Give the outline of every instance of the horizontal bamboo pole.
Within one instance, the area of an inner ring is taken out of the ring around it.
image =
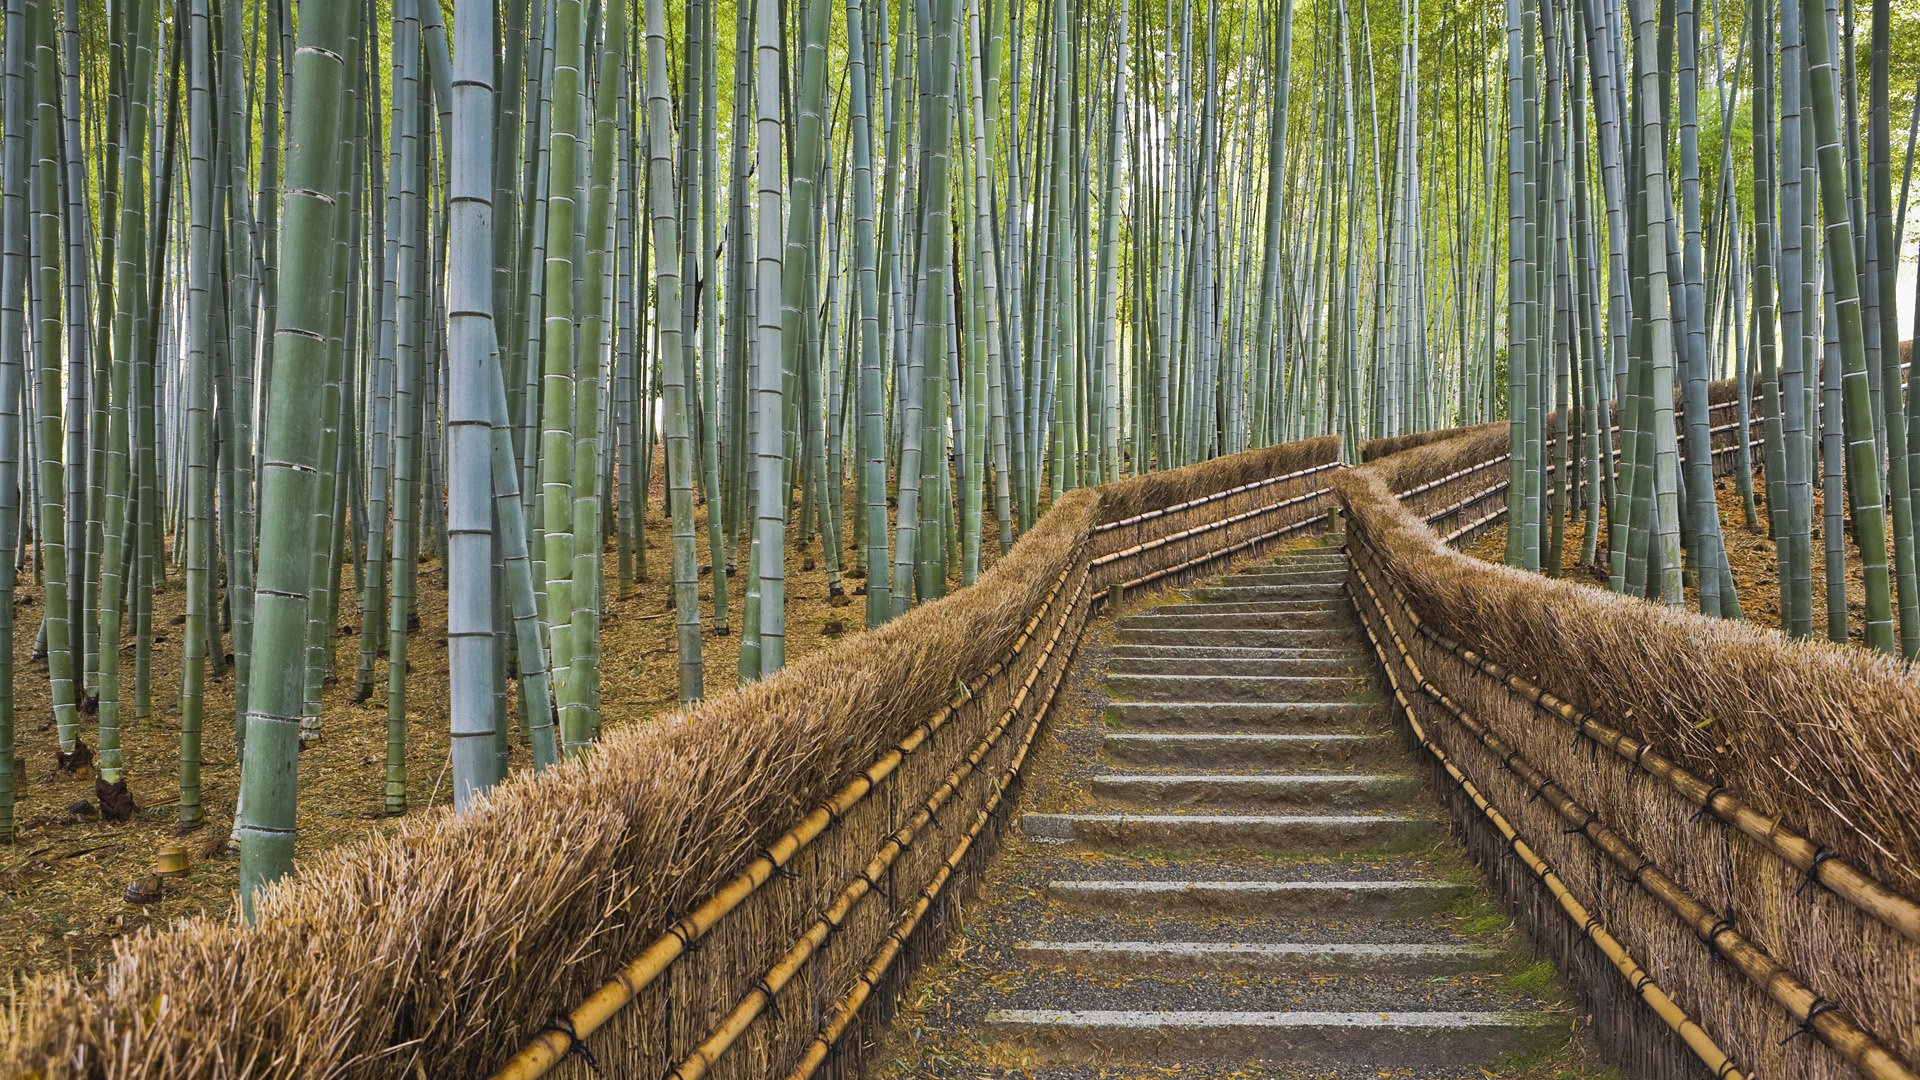
[[[1395,699],[1404,713],[1416,741],[1434,757],[1450,778],[1505,840],[1512,851],[1555,900],[1572,924],[1609,960],[1635,994],[1639,996],[1662,1024],[1671,1029],[1718,1080],[1744,1080],[1744,1074],[1711,1036],[1681,1008],[1591,910],[1576,898],[1542,857],[1520,835],[1515,827],[1428,735],[1405,692],[1370,621],[1362,619],[1363,626],[1388,675]],[[1355,562],[1355,569],[1376,612],[1392,633],[1389,618],[1368,577]]]
[[[1126,558],[1131,558],[1176,542],[1193,538],[1317,499],[1328,495],[1328,489],[1321,487],[1280,501],[1176,532],[1092,559],[1091,568],[1098,569]]]
[[[658,938],[578,1006],[566,1013],[566,1026],[552,1025],[535,1036],[495,1074],[493,1080],[527,1080],[544,1075],[578,1044],[597,1031],[727,915],[747,899],[788,862],[897,769],[900,763],[950,720],[955,710],[1020,654],[1087,547],[1083,539],[1036,614],[1031,617],[1007,655],[954,695],[939,712],[915,728],[885,755],[772,844],[741,873]]]
[[[1426,624],[1409,607],[1409,619],[1417,631],[1468,664],[1533,702],[1536,709],[1567,725],[1630,764],[1666,782],[1682,798],[1735,829],[1858,910],[1912,941],[1920,941],[1920,904],[1888,888],[1812,840],[1749,806],[1737,796],[1699,777],[1624,732],[1591,717],[1588,713]]]
[[[1000,778],[969,829],[910,908],[898,922],[844,996],[834,1004],[828,1018],[788,1075],[788,1080],[811,1080],[882,980],[899,953],[985,826],[992,820],[1007,791],[1018,778],[1064,677],[1054,677],[1005,773]],[[1030,692],[1043,665],[1037,665],[1017,695],[1011,710],[1017,712]],[[1085,583],[1054,633],[1056,642],[1072,613],[1085,595]]]
[[[1208,505],[1214,502],[1289,481],[1306,478],[1341,466],[1338,460],[1323,463],[1289,473],[1244,484],[1180,503],[1142,512],[1125,518],[1095,526],[1093,531],[1096,536],[1119,528],[1141,524],[1171,514]]]
[[[1355,570],[1384,622],[1403,663],[1422,691],[1436,702],[1570,824],[1569,833],[1579,833],[1626,873],[1626,877],[1689,926],[1710,951],[1746,976],[1805,1029],[1809,1030],[1874,1080],[1920,1080],[1918,1075],[1845,1012],[1812,988],[1690,893],[1613,829],[1533,765],[1521,753],[1477,721],[1425,676],[1374,590],[1369,576],[1356,563]],[[1390,579],[1385,584],[1418,632],[1420,624],[1405,596]]]
[[[1114,598],[1163,578],[1210,563],[1268,542],[1328,519],[1331,513],[1324,512],[1245,540],[1225,548],[1215,549],[1171,566],[1117,584],[1106,590],[1106,594]]]
[[[888,836],[866,866],[850,880],[832,904],[820,915],[701,1044],[668,1074],[669,1080],[699,1080],[767,1008],[848,917],[926,824],[935,819],[946,803],[994,749],[1020,714],[1020,704],[1035,675],[1047,664],[1078,601],[1078,593],[1073,604],[1063,612],[1051,638],[1043,648],[1021,692],[993,727],[905,824]]]

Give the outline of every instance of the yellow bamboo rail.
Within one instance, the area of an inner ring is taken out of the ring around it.
[[[1028,689],[1050,660],[1065,627],[1080,602],[1081,591],[1076,591],[1013,703],[961,764],[955,767],[909,821],[887,837],[876,854],[790,948],[770,968],[713,1032],[666,1076],[671,1080],[699,1080],[767,1008],[865,897],[871,894],[877,880],[929,821],[934,820],[945,803],[998,744],[1018,715]],[[1029,730],[1037,730],[1040,717],[1036,715]]]
[[[1775,819],[1757,811],[1719,785],[1711,784],[1626,733],[1591,717],[1588,713],[1426,624],[1410,605],[1404,605],[1414,631],[1532,703],[1536,709],[1568,727],[1635,767],[1662,780],[1686,801],[1733,828],[1856,909],[1911,940],[1920,941],[1920,904],[1890,889],[1825,848]]]
[[[1916,1073],[1848,1015],[1689,893],[1588,808],[1580,804],[1517,751],[1487,729],[1425,677],[1357,559],[1353,567],[1409,672],[1420,688],[1557,811],[1585,839],[1628,874],[1626,878],[1659,902],[1694,931],[1712,953],[1742,973],[1791,1017],[1874,1080],[1920,1080]],[[1417,632],[1422,623],[1403,594],[1390,579],[1385,583]],[[1399,684],[1383,652],[1381,656],[1399,695]]]
[[[1673,1000],[1596,915],[1579,900],[1503,814],[1429,736],[1402,687],[1384,648],[1370,621],[1363,619],[1361,623],[1387,674],[1395,697],[1418,744],[1432,755],[1453,782],[1504,839],[1512,852],[1554,899],[1568,919],[1604,955],[1662,1024],[1671,1029],[1718,1080],[1744,1080],[1744,1075],[1720,1045]],[[1377,594],[1356,562],[1355,567],[1373,607],[1398,645],[1402,645]]]
[[[1293,480],[1304,479],[1341,466],[1338,461],[1323,463],[1285,474],[1251,482],[1165,507],[1146,511],[1093,527],[1093,533],[1099,535],[1124,527],[1134,526],[1172,514],[1201,507],[1225,499]]]
[[[1006,655],[960,691],[939,712],[915,728],[890,751],[757,856],[744,871],[665,932],[584,1001],[566,1013],[566,1025],[552,1025],[535,1036],[495,1074],[493,1080],[529,1080],[542,1076],[634,999],[723,918],[752,895],[781,868],[897,769],[901,762],[949,721],[957,708],[971,698],[976,690],[1008,667],[1026,645],[1084,554],[1084,540]]]
[[[908,912],[901,918],[846,994],[835,1004],[829,1016],[789,1074],[789,1080],[807,1080],[814,1075],[884,977],[904,945],[981,832],[997,810],[1007,791],[1018,777],[1064,676],[1056,675],[1046,691],[1018,749],[970,827]],[[1017,713],[1034,686],[1045,663],[1037,664],[1017,693],[1009,711]],[[1081,596],[1075,596],[1048,646],[1049,652],[1057,641]]]

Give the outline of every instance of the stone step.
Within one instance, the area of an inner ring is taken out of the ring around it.
[[[1255,569],[1234,574],[1222,579],[1223,585],[1257,584],[1262,585],[1324,585],[1344,586],[1346,579],[1346,567],[1343,563],[1338,565],[1312,566],[1276,566]]]
[[[1103,754],[1108,761],[1127,765],[1195,768],[1249,766],[1347,765],[1388,760],[1396,756],[1398,749],[1391,736],[1384,734],[1309,733],[1303,734],[1134,733],[1108,731],[1103,738]]]
[[[1064,814],[1026,813],[1021,820],[1025,833],[1037,839],[1067,841],[1104,849],[1152,846],[1179,848],[1225,848],[1296,853],[1312,853],[1404,850],[1429,840],[1439,828],[1433,817],[1408,814],[1339,814],[1317,815],[1254,814]]]
[[[1170,809],[1256,807],[1263,809],[1313,810],[1366,810],[1407,807],[1423,794],[1419,782],[1412,776],[1367,774],[1210,774],[1204,775],[1106,774],[1093,777],[1093,795],[1123,805]]]
[[[1314,674],[1295,675],[1283,674],[1129,674],[1115,672],[1107,676],[1104,687],[1113,699],[1128,701],[1225,701],[1273,703],[1296,702],[1339,702],[1357,700],[1375,691],[1374,679],[1360,675],[1333,676]]]
[[[1145,620],[1128,625],[1124,620],[1116,629],[1116,642],[1128,644],[1194,645],[1228,645],[1246,647],[1302,647],[1351,645],[1365,641],[1355,623],[1329,621],[1319,626],[1292,625],[1274,628],[1222,628],[1215,619],[1160,621],[1158,617],[1130,616],[1126,618]]]
[[[1124,731],[1144,733],[1173,733],[1250,734],[1299,733],[1379,734],[1389,726],[1393,718],[1384,700],[1369,702],[1238,702],[1166,700],[1109,703],[1104,713],[1110,724]]]
[[[1298,581],[1272,577],[1247,577],[1241,578],[1225,579],[1217,585],[1206,588],[1259,588],[1266,599],[1313,600],[1323,602],[1345,600],[1348,596],[1344,579],[1322,582]]]
[[[1297,881],[1181,880],[1055,880],[1045,886],[1050,901],[1082,910],[1130,912],[1140,914],[1198,914],[1210,917],[1253,916],[1265,919],[1299,917],[1388,920],[1424,918],[1441,912],[1471,893],[1467,885],[1435,880],[1321,880]]]
[[[1116,655],[1108,662],[1109,675],[1254,676],[1270,675],[1327,677],[1336,678],[1360,676],[1371,668],[1367,657],[1356,649],[1351,652],[1317,656],[1281,653],[1258,657],[1146,656]]]
[[[1255,1059],[1265,1062],[1311,1062],[1318,1068],[1336,1059],[1355,1066],[1427,1069],[1490,1063],[1504,1057],[1537,1052],[1566,1041],[1566,1019],[1553,1014],[1500,1011],[1239,1012],[1028,1009],[1004,1009],[987,1014],[986,1025],[995,1036],[1016,1042],[1048,1060],[1112,1063],[1115,1057],[1174,1064],[1209,1058]]]
[[[1315,612],[1311,613],[1262,611],[1242,612],[1213,612],[1195,609],[1189,604],[1123,616],[1116,624],[1121,631],[1144,630],[1208,629],[1218,631],[1288,631],[1299,633],[1337,629],[1350,634],[1354,624],[1352,616],[1344,612]]]
[[[1497,965],[1507,954],[1500,948],[1463,944],[1353,944],[1184,941],[1029,941],[1018,944],[1016,951],[1030,962],[1095,971],[1103,975],[1143,971],[1171,974],[1200,971],[1224,971],[1278,977],[1357,973],[1434,976],[1485,971]]]
[[[1208,610],[1224,610],[1228,604],[1249,605],[1249,610],[1299,613],[1304,614],[1332,613],[1351,615],[1353,610],[1350,599],[1344,597],[1300,598],[1267,591],[1272,587],[1258,586],[1227,587],[1216,586],[1195,590],[1189,599],[1178,604],[1155,607],[1149,611],[1169,611],[1195,609]]]
[[[1111,651],[1112,659],[1170,658],[1221,659],[1273,659],[1282,660],[1293,658],[1339,659],[1353,657],[1369,658],[1374,654],[1356,645],[1338,646],[1274,647],[1210,645],[1159,645],[1127,643],[1115,645]]]

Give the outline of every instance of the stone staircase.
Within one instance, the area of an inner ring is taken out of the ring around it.
[[[1113,622],[1110,647],[1091,640],[1076,664],[1097,707],[1058,717],[1026,804],[1032,807],[983,882],[953,954],[916,982],[875,1064],[880,1076],[986,1077],[1557,1076],[1580,1051],[1549,966],[1532,963],[1448,833],[1442,814],[1396,735],[1382,678],[1345,593],[1346,561],[1337,548],[1314,546]]]

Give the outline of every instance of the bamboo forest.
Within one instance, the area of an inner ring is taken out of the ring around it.
[[[770,792],[800,773],[850,782],[912,724],[998,678],[967,649],[1008,646],[1000,631],[927,636],[998,595],[1009,634],[1046,632],[1045,585],[1012,585],[1056,517],[1106,499],[1078,547],[1090,576],[1157,545],[1155,520],[1195,545],[1209,498],[1258,498],[1285,446],[1326,446],[1322,478],[1429,460],[1390,489],[1401,500],[1486,489],[1448,509],[1467,555],[1592,593],[1711,641],[1733,622],[1903,683],[1920,652],[1920,374],[1909,363],[1920,298],[1920,7],[1907,0],[0,0],[0,793],[0,937],[14,981],[103,969],[126,938],[198,916],[235,928],[288,917],[289,883],[557,786],[665,763],[602,745],[633,729],[744,779],[699,813],[764,828],[724,857],[688,832],[620,841],[661,847],[658,874],[619,885],[687,913],[743,867],[836,786]],[[1353,569],[1344,590],[1371,635],[1368,593],[1439,586],[1392,565],[1391,533],[1335,478]],[[1913,817],[1862,815],[1786,763],[1786,786],[1868,835],[1878,879],[1900,888]],[[1709,792],[1738,791],[1730,715],[1766,712],[1747,698],[1675,726]],[[1492,645],[1415,605],[1428,622],[1381,622],[1373,648],[1432,632],[1524,675]],[[1913,791],[1912,746],[1883,731],[1887,760],[1846,783]],[[1177,565],[1104,594],[1108,606],[1227,558],[1192,546]],[[780,714],[809,758],[707,720]],[[843,721],[832,702],[896,682],[921,696]],[[1606,720],[1658,746],[1648,703]],[[1808,880],[1846,844],[1810,827]],[[1470,436],[1495,449],[1446,464],[1432,448]],[[1582,685],[1663,677],[1624,662]],[[820,679],[823,705],[779,704]],[[336,1074],[282,1061],[268,1075]],[[1271,511],[1224,503],[1239,525]],[[427,1056],[419,1076],[467,1070]],[[619,799],[578,813],[641,813]]]

